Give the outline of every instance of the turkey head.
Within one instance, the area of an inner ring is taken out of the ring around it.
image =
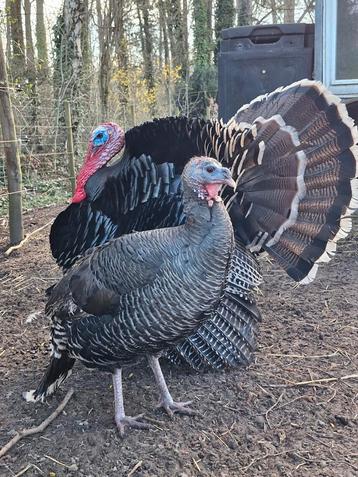
[[[110,122],[99,125],[91,134],[87,152],[84,163],[77,176],[76,183],[76,189],[71,201],[74,203],[78,203],[86,198],[85,186],[89,178],[99,169],[105,165],[117,154],[121,151],[125,143],[125,132],[115,123]]]

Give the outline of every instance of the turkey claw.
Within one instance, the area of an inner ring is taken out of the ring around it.
[[[129,416],[119,417],[115,419],[118,430],[121,438],[125,436],[126,432],[126,428],[145,429],[149,429],[153,428],[153,426],[145,422],[140,421],[139,419],[143,418],[144,414],[140,414],[136,416]]]
[[[175,413],[189,415],[195,415],[196,411],[187,406],[193,402],[191,401],[182,402],[168,401],[160,401],[159,405],[156,407],[161,408],[163,408],[172,419]]]

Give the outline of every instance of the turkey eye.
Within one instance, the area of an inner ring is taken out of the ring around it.
[[[208,166],[206,169],[207,172],[209,173],[213,173],[215,169],[213,166]]]
[[[96,137],[98,139],[102,139],[103,137],[103,133],[98,133]]]

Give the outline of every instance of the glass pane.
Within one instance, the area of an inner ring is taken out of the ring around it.
[[[351,79],[358,79],[358,0],[337,0],[337,30],[336,53],[336,80]]]

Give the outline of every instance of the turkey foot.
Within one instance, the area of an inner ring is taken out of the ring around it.
[[[122,438],[124,437],[126,432],[126,428],[144,429],[148,429],[153,428],[153,426],[147,423],[143,422],[137,419],[141,419],[144,415],[145,414],[140,414],[136,416],[130,416],[120,415],[120,412],[119,414],[115,416],[115,420],[119,433]]]
[[[173,417],[175,413],[187,415],[195,415],[196,411],[187,406],[192,403],[192,401],[180,402],[176,402],[172,400],[174,399],[168,399],[162,398],[159,403],[157,407],[158,408],[163,408],[171,418]]]
[[[159,388],[160,394],[160,400],[158,408],[164,408],[167,413],[170,417],[173,417],[175,413],[190,415],[194,415],[196,412],[188,406],[193,401],[181,402],[175,402],[172,397],[167,386],[166,382],[159,363],[159,358],[154,356],[148,356],[148,362],[154,374],[156,382]]]
[[[122,369],[116,369],[112,376],[113,380],[113,384],[115,405],[115,420],[119,433],[122,438],[124,437],[126,432],[126,428],[149,429],[153,427],[149,424],[139,420],[145,415],[141,414],[132,417],[125,415],[124,408],[122,388]]]

